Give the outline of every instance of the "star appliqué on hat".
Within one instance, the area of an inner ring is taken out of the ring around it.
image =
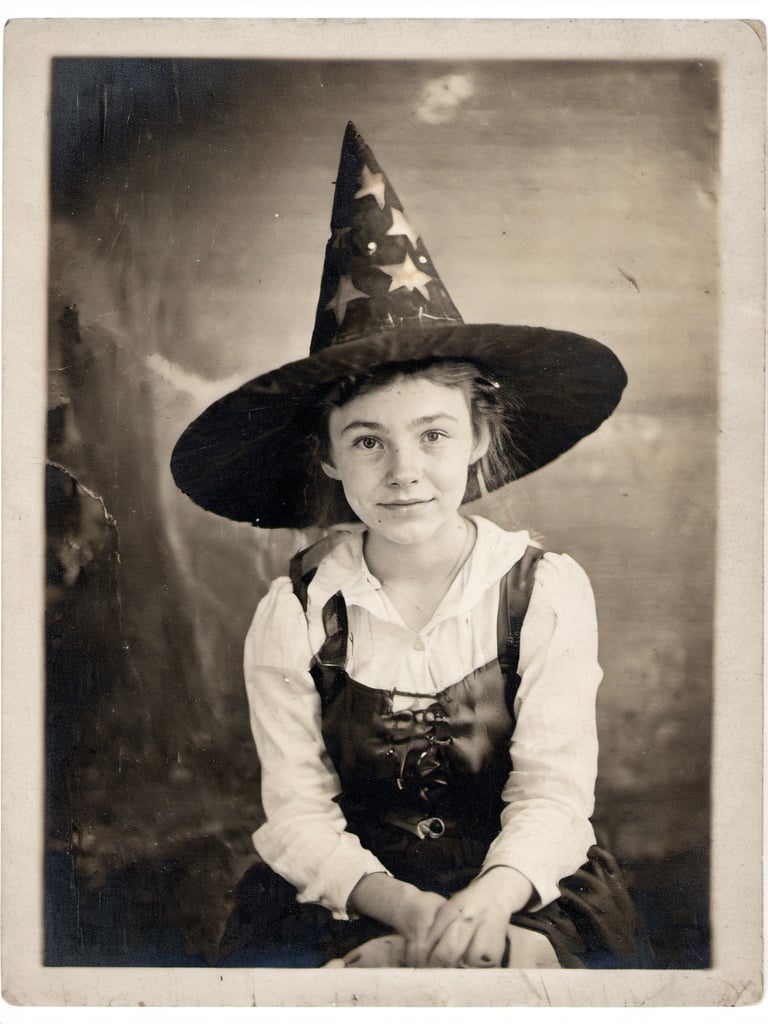
[[[400,235],[408,237],[414,247],[417,245],[418,235],[405,217],[402,211],[392,206],[392,226],[384,233],[388,236],[398,236]]]
[[[428,302],[430,297],[425,286],[434,279],[416,267],[408,254],[402,263],[393,265],[382,265],[377,268],[392,277],[389,292],[401,287],[405,287],[411,292],[416,288]]]
[[[355,299],[362,298],[369,298],[369,294],[359,291],[354,285],[350,275],[342,275],[339,280],[337,290],[333,298],[326,304],[325,309],[331,309],[334,311],[338,324],[342,324],[348,303]]]
[[[363,164],[361,175],[361,188],[354,194],[353,199],[359,199],[371,194],[375,199],[380,209],[384,209],[385,203],[385,193],[386,183],[383,173],[374,173],[369,169],[367,165]]]

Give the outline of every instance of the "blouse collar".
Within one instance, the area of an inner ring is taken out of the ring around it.
[[[473,515],[469,517],[476,527],[476,539],[471,553],[432,619],[430,624],[470,611],[475,607],[489,587],[497,583],[523,555],[530,541],[528,531],[507,532],[483,517]],[[365,527],[361,524],[344,524],[331,530],[338,538],[331,550],[322,560],[308,590],[311,605],[320,609],[334,593],[340,591],[348,606],[356,604],[377,615],[381,615],[382,605],[378,593],[383,586],[366,565],[363,553]]]

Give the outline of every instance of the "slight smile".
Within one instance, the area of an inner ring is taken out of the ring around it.
[[[395,501],[391,502],[383,502],[379,503],[380,507],[392,510],[404,510],[421,507],[432,502],[435,499],[423,499],[421,500]]]

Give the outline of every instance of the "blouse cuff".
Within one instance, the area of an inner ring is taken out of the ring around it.
[[[305,887],[297,891],[297,902],[317,903],[330,910],[334,919],[343,921],[354,919],[356,915],[348,913],[348,903],[352,892],[360,880],[366,875],[376,873],[389,873],[372,852],[357,846],[343,842],[346,836],[340,836],[340,841],[334,854],[307,883]]]
[[[552,882],[551,874],[541,862],[540,857],[530,856],[526,857],[517,853],[514,857],[506,856],[501,853],[494,855],[492,851],[485,859],[480,874],[485,874],[493,867],[511,867],[520,872],[533,886],[534,894],[531,902],[527,905],[526,910],[535,911],[540,909],[558,898],[560,894],[557,884]]]
[[[540,842],[531,842],[527,837],[506,835],[503,830],[491,846],[483,863],[481,874],[493,867],[506,866],[516,869],[528,879],[534,888],[534,900],[528,909],[535,911],[558,899],[561,895],[558,883],[581,867],[587,859],[587,852],[595,840],[591,822],[585,821],[579,832],[567,845],[557,843],[555,836],[551,834]]]

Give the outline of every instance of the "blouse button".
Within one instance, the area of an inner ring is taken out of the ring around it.
[[[417,638],[413,645],[413,649],[417,651],[425,651],[425,644],[421,638]]]

